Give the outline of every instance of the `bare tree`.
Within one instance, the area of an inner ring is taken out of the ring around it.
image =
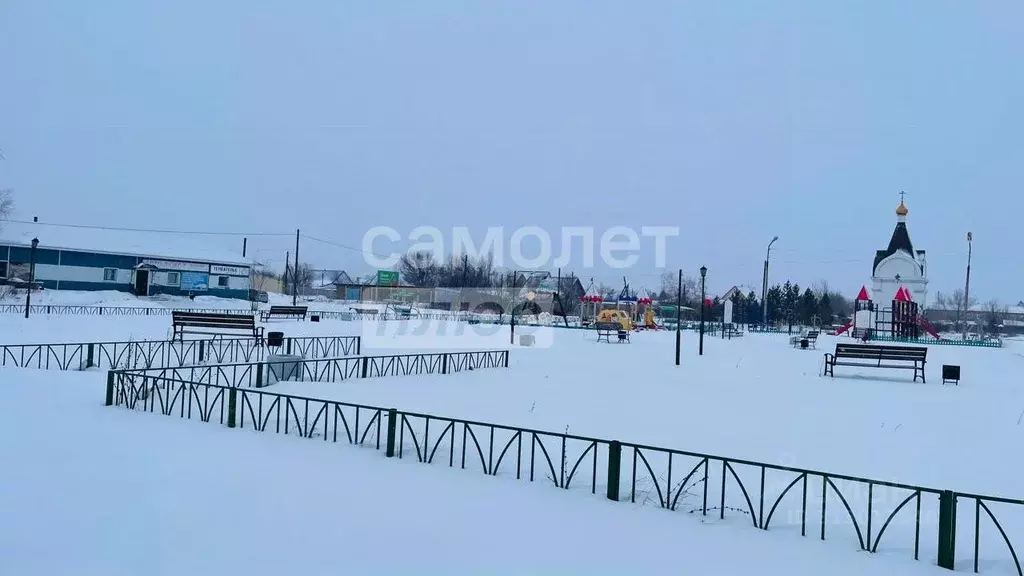
[[[998,333],[1000,326],[1005,315],[1008,311],[1007,307],[1001,305],[998,299],[993,299],[985,304],[986,309],[987,325],[990,334],[994,334]]]
[[[297,267],[292,266],[290,262],[286,264],[284,275],[284,283],[285,287],[297,286],[301,290],[305,288],[311,288],[315,278],[315,272],[312,266],[307,263],[299,263]]]
[[[438,287],[440,265],[431,252],[423,251],[404,253],[400,258],[397,268],[402,278],[412,286],[423,287]]]
[[[970,310],[978,303],[976,298],[972,297],[965,301],[964,289],[957,289],[949,294],[945,294],[938,292],[936,296],[936,306],[941,309],[949,311],[955,312],[956,326],[956,331],[961,331],[963,326],[969,321]]]
[[[840,317],[846,317],[853,313],[853,302],[837,290],[833,288],[828,280],[824,279],[820,279],[811,285],[811,290],[819,300],[823,299],[827,294],[828,298],[828,303],[834,315]]]
[[[13,213],[14,206],[13,193],[12,189],[6,188],[8,189],[0,189],[0,220],[5,220],[10,218]]]
[[[294,277],[295,283],[301,288],[308,288],[312,287],[315,277],[315,273],[311,265],[307,263],[300,263],[297,267]]]

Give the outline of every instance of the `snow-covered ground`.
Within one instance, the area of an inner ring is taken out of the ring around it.
[[[835,337],[820,337],[817,352],[789,348],[786,335],[752,334],[733,340],[705,337],[704,356],[697,356],[697,334],[684,331],[682,365],[674,366],[674,332],[636,332],[629,344],[596,343],[594,332],[536,328],[537,346],[513,348],[509,369],[325,383],[281,382],[269,391],[396,408],[400,410],[637,443],[902,483],[1014,498],[1024,495],[1018,480],[1024,469],[1010,453],[1024,438],[1024,393],[1014,382],[1024,364],[1024,342],[1009,340],[1003,349],[930,346],[926,384],[914,383],[909,371],[837,367],[835,378],[820,377],[823,353],[834,348]],[[210,425],[100,408],[104,381],[103,373],[46,373],[2,368],[3,424],[46,431],[41,441],[56,435],[79,447],[27,455],[36,438],[22,434],[0,459],[22,473],[0,482],[23,482],[53,492],[53,486],[31,482],[37,476],[78,477],[63,466],[95,470],[84,464],[94,449],[97,464],[125,457],[142,476],[102,480],[107,463],[94,481],[130,502],[141,497],[148,512],[167,516],[174,508],[158,495],[185,499],[192,473],[206,478],[210,460],[222,475],[198,500],[256,530],[277,514],[286,514],[276,498],[299,498],[298,510],[311,505],[324,484],[345,493],[313,522],[391,527],[417,515],[406,486],[449,495],[462,514],[458,523],[495,525],[491,518],[517,518],[537,506],[536,524],[571,535],[571,542],[535,544],[536,531],[515,542],[539,550],[538,565],[586,569],[587,564],[568,564],[573,546],[614,533],[618,547],[609,542],[589,550],[629,549],[622,534],[637,532],[635,550],[658,550],[656,531],[671,530],[674,543],[709,541],[672,560],[691,566],[708,556],[735,562],[766,555],[761,546],[791,550],[794,559],[771,572],[803,574],[789,570],[838,546],[830,573],[856,564],[848,535],[824,544],[784,533],[786,542],[732,523],[701,527],[696,519],[676,518],[664,529],[656,512],[576,512],[574,506],[608,508],[600,498],[561,494],[543,485],[527,486],[457,471],[397,470],[378,453],[286,438],[260,438]],[[381,354],[509,347],[508,327],[436,321],[382,322],[300,322],[285,320],[271,323],[289,336],[362,334],[364,353]],[[0,344],[167,338],[169,317],[32,316],[0,315]],[[900,564],[913,554],[905,549],[865,565],[875,574],[918,569],[934,559],[934,517],[922,525],[922,563]],[[982,518],[984,571],[1015,573],[993,525]],[[973,543],[974,502],[963,501],[959,514],[958,564],[969,567]],[[219,493],[255,480],[263,492],[271,485],[274,498],[244,511],[246,498]],[[370,492],[397,509],[380,508],[380,517],[365,510],[368,497],[350,499],[363,505],[357,519],[342,513],[351,492]],[[1024,541],[1024,507],[995,510],[1013,542]],[[236,442],[267,444],[267,460],[295,462],[294,479],[285,471],[264,469],[248,451],[265,450]],[[461,564],[430,539],[439,567],[470,570],[478,564]],[[941,385],[940,368],[946,363],[963,366],[960,386]],[[632,568],[642,572],[672,571],[679,568],[664,557]],[[165,535],[180,529],[185,548],[194,545],[186,519],[175,519],[175,526],[158,528]],[[528,560],[497,552],[500,567],[519,572]],[[324,476],[334,465],[351,476],[354,461],[368,481]],[[492,499],[476,515],[462,492]],[[727,553],[709,555],[719,534],[731,543]],[[85,430],[136,440],[118,443],[80,433]],[[737,573],[746,567],[716,570],[712,563],[701,573]],[[497,541],[534,528],[533,523],[504,535],[495,535]],[[206,445],[241,454],[235,462]],[[594,560],[592,567],[612,569],[616,561]],[[190,452],[199,454],[195,464],[176,463]],[[440,503],[418,503],[444,516]],[[913,529],[905,524],[890,528],[890,535]],[[0,498],[29,488],[0,489]],[[641,527],[625,529],[619,514]],[[0,536],[0,547],[22,541]],[[321,451],[343,449],[340,460]],[[381,570],[401,571],[404,567],[385,563]],[[176,454],[168,461],[159,458],[166,449]],[[303,479],[301,488],[279,488]],[[299,495],[309,483],[318,489]],[[62,418],[47,418],[50,409]],[[105,561],[99,552],[90,561]]]
[[[672,574],[885,575],[942,574],[937,567],[907,559],[874,557],[810,538],[724,526],[707,526],[655,508],[634,507],[565,493],[542,486],[383,458],[378,452],[270,434],[259,434],[101,406],[102,386],[92,375],[4,369],[0,397],[0,458],[6,470],[0,476],[0,573],[25,576],[102,575],[312,574],[317,573],[384,574],[433,573],[458,574],[572,574],[617,573]]]

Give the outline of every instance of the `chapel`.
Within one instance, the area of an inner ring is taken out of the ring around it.
[[[892,236],[886,249],[877,251],[873,262],[872,277],[872,300],[876,302],[891,302],[901,286],[907,289],[916,303],[923,308],[926,304],[927,290],[927,266],[925,250],[915,250],[908,231],[906,222],[909,211],[902,199],[901,192],[901,201],[895,212],[897,221]]]

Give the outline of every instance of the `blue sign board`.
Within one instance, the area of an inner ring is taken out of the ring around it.
[[[204,291],[208,290],[209,284],[209,274],[205,273],[191,272],[181,272],[180,283],[180,288],[184,291]]]

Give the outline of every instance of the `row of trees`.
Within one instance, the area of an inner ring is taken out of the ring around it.
[[[852,302],[830,286],[827,281],[821,281],[802,290],[799,284],[787,281],[782,284],[776,284],[770,287],[767,294],[767,310],[757,294],[751,289],[745,294],[741,291],[733,291],[731,297],[734,323],[760,323],[766,310],[769,324],[831,324],[838,318],[849,316],[853,309]],[[696,309],[700,306],[700,284],[697,278],[684,276],[682,282],[682,293],[681,298],[683,305]],[[679,292],[678,275],[666,272],[661,279],[661,288],[654,298],[663,302],[674,302]],[[711,318],[721,317],[723,303],[719,297],[713,297],[710,311],[705,313]]]
[[[991,334],[999,333],[1004,320],[1010,309],[996,298],[981,304],[977,298],[967,295],[963,289],[956,289],[949,293],[937,292],[931,307],[934,309],[947,312],[941,326],[960,332],[967,326],[973,323],[976,327]],[[1024,307],[1024,301],[1017,304]]]

